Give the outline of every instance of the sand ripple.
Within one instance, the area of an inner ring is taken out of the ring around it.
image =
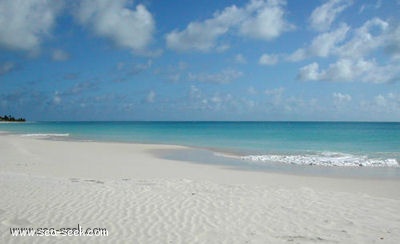
[[[36,177],[6,173],[0,173],[0,228],[0,243],[17,242],[26,241],[30,243],[79,243],[83,242],[96,243],[282,243],[290,242],[299,243],[368,243],[372,242],[395,243],[400,240],[400,201],[389,199],[371,197],[367,195],[335,192],[317,192],[309,188],[284,189],[277,187],[217,184],[205,181],[179,180],[149,180],[127,179],[104,181],[75,178],[67,179]],[[106,227],[109,232],[109,237],[10,237],[9,227],[74,227],[78,224],[84,227]]]

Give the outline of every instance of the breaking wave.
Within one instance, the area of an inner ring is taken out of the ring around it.
[[[62,133],[64,134],[56,133],[37,133],[33,134],[24,134],[21,136],[26,137],[38,137],[42,138],[55,137],[69,137],[69,133]]]
[[[400,167],[399,163],[396,159],[392,158],[384,159],[373,158],[369,158],[366,156],[360,156],[349,154],[325,152],[317,154],[291,155],[268,154],[266,155],[250,155],[239,157],[243,160],[255,163],[261,163],[276,162],[288,164],[299,165],[331,166],[348,167]]]

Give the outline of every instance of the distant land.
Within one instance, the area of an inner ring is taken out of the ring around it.
[[[24,122],[27,120],[24,118],[17,118],[17,119],[14,117],[10,115],[7,116],[6,114],[5,116],[1,117],[3,116],[0,116],[0,121],[13,122]]]

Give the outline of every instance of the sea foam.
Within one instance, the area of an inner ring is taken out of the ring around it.
[[[292,155],[266,154],[268,155],[254,155],[242,156],[240,159],[255,163],[261,163],[276,162],[288,164],[299,165],[331,166],[350,167],[363,167],[361,166],[370,167],[400,167],[400,166],[397,160],[392,158],[386,159],[377,159],[369,158],[366,156],[360,156],[349,154],[326,152],[316,154]]]
[[[46,137],[44,138],[51,137],[69,137],[69,133],[35,133],[33,134],[24,134],[21,136],[26,137],[42,137],[40,138]]]

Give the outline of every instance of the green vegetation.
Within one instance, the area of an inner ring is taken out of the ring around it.
[[[17,119],[10,115],[7,116],[6,114],[5,116],[1,117],[3,116],[0,116],[0,121],[15,122],[24,122],[26,121],[25,118],[19,118]]]

